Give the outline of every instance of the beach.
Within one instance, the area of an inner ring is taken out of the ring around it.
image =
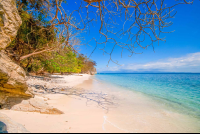
[[[47,94],[49,93],[38,94],[35,96],[46,98],[46,102],[50,106],[54,107],[63,112],[63,114],[56,115],[50,114],[43,114],[36,112],[27,112],[11,110],[1,110],[0,112],[6,115],[10,118],[18,123],[23,125],[29,132],[34,133],[32,132],[39,133],[39,132],[46,133],[51,133],[55,132],[60,133],[72,133],[76,132],[91,133],[91,132],[102,133],[108,132],[110,133],[115,132],[120,133],[118,132],[127,133],[132,132],[136,133],[145,132],[198,132],[198,122],[194,126],[195,119],[192,119],[184,115],[170,110],[161,104],[146,96],[140,93],[129,91],[122,90],[121,88],[98,81],[94,76],[83,74],[79,75],[63,76],[53,76],[58,78],[55,83],[49,82],[45,82],[41,80],[36,79],[32,79],[28,80],[28,83],[39,83],[49,88],[54,87],[62,87],[75,88],[70,93],[66,94],[62,94],[57,92],[56,94]],[[63,83],[59,83],[60,80]]]
[[[200,133],[200,46],[199,29],[200,17],[195,16],[200,13],[200,0],[134,0],[11,0],[0,0],[0,133]]]
[[[99,107],[94,103],[94,106],[87,106],[86,103],[87,100],[83,98],[77,96],[71,95],[70,96],[58,94],[49,94],[45,95],[42,95],[42,97],[48,98],[47,103],[51,106],[58,109],[64,113],[60,115],[40,114],[42,113],[32,112],[26,112],[10,110],[2,110],[0,111],[1,113],[6,115],[12,119],[13,120],[23,125],[29,132],[34,133],[40,133],[38,132],[47,133],[51,133],[55,132],[60,133],[66,133],[71,132],[69,133],[78,132],[105,132],[102,128],[104,124],[104,114],[106,110]],[[88,75],[82,74],[82,76],[71,76],[65,77],[66,84],[63,86],[68,86],[70,87],[77,86],[86,80],[87,80],[92,76]],[[113,128],[112,128],[114,133],[115,132],[121,132]],[[57,85],[53,85],[57,87],[60,85],[58,84]],[[41,82],[36,80],[35,80],[34,82]],[[46,85],[48,86],[52,85],[48,83],[50,85]]]

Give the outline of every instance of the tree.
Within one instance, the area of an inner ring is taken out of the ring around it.
[[[83,55],[79,55],[78,59],[80,68],[81,68],[81,72],[84,73],[90,73],[94,71],[94,67],[96,66],[96,62],[91,60],[85,56]]]
[[[117,64],[119,63],[112,59],[112,54],[116,46],[122,47],[122,55],[124,50],[127,50],[131,56],[135,53],[135,49],[138,47],[145,49],[149,46],[153,46],[154,42],[165,41],[160,35],[164,33],[163,29],[173,24],[167,21],[174,17],[175,13],[173,11],[174,7],[180,4],[192,4],[194,0],[181,0],[177,1],[174,5],[168,6],[165,4],[165,0],[100,0],[79,0],[76,5],[69,5],[77,8],[72,11],[68,11],[62,7],[64,3],[70,3],[70,0],[18,0],[18,11],[25,11],[30,14],[31,14],[34,19],[38,19],[42,22],[46,22],[42,24],[42,29],[46,29],[48,31],[54,30],[57,38],[50,43],[55,45],[50,47],[48,42],[43,48],[36,51],[31,52],[28,54],[23,55],[20,59],[23,60],[30,57],[47,51],[51,51],[61,46],[69,46],[74,52],[79,53],[74,48],[71,42],[73,42],[71,36],[79,31],[87,31],[91,28],[93,23],[97,21],[100,22],[99,28],[100,38],[96,39],[92,38],[89,42],[94,40],[96,44],[95,50],[99,44],[104,45],[104,46],[101,50],[106,54],[110,56],[108,63],[111,61]],[[109,44],[113,44],[113,49],[110,51],[106,51],[106,46]],[[119,27],[116,20],[121,20],[122,23]],[[146,39],[149,43],[142,44]],[[122,41],[122,39],[126,39],[128,41]],[[33,33],[32,29],[29,33]],[[42,18],[47,18],[43,20]]]

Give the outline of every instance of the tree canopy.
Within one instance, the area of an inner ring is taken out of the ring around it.
[[[77,0],[75,5],[69,5],[74,7],[72,11],[64,8],[64,4],[71,4],[69,0],[17,0],[17,7],[23,22],[15,40],[10,45],[7,49],[7,51],[11,58],[23,66],[27,71],[39,71],[44,70],[50,72],[77,72],[86,71],[91,67],[96,65],[96,63],[79,53],[79,51],[74,47],[81,44],[81,39],[77,36],[82,32],[86,31],[85,35],[91,29],[95,22],[99,22],[99,39],[93,38],[87,41],[86,45],[93,41],[94,41],[96,45],[94,51],[98,45],[103,45],[102,51],[110,56],[108,63],[110,62],[118,63],[112,59],[112,54],[116,46],[122,47],[121,55],[123,54],[123,50],[127,50],[131,56],[135,53],[135,49],[138,47],[145,49],[149,46],[153,46],[155,42],[164,41],[164,38],[161,38],[161,34],[164,33],[164,28],[168,27],[173,24],[170,20],[177,13],[173,11],[175,6],[182,4],[192,4],[194,0],[183,0],[175,1],[173,5],[166,5],[164,0]],[[106,48],[108,44],[113,44],[113,47],[111,51],[107,51]],[[117,22],[116,20],[120,20],[120,25]],[[144,41],[148,41],[148,43],[143,43]]]

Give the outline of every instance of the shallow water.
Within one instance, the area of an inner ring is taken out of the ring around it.
[[[94,77],[96,81],[93,85],[96,90],[99,89],[114,95],[118,98],[119,107],[111,109],[106,116],[108,120],[109,120],[117,126],[128,132],[200,132],[200,74],[99,74]]]
[[[97,79],[105,81],[122,87],[128,90],[140,92],[160,101],[161,101],[167,105],[187,114],[200,117],[200,74],[100,74],[96,76]]]

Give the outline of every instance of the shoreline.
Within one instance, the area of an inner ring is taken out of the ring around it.
[[[75,94],[66,95],[62,94],[46,94],[41,96],[47,98],[46,102],[51,106],[60,110],[64,113],[60,115],[42,114],[34,112],[27,112],[8,110],[1,110],[0,113],[6,114],[9,117],[15,121],[23,125],[28,131],[33,132],[43,132],[48,133],[57,132],[68,132],[72,133],[77,132],[94,132],[98,133],[113,132],[119,132],[123,133],[132,132],[197,132],[194,127],[188,129],[187,125],[191,126],[191,122],[185,116],[168,110],[163,106],[155,102],[150,98],[141,94],[130,91],[126,91],[108,83],[104,83],[93,78],[93,76],[87,75],[81,76],[62,76],[56,80],[54,84],[47,82],[39,83],[45,85],[49,88],[55,87],[59,88],[66,87],[72,88],[72,87],[76,90]],[[34,83],[41,82],[40,80],[35,79],[35,80],[30,81]],[[60,83],[57,81],[64,80]],[[104,99],[101,98],[106,98],[106,102]]]
[[[42,132],[43,133],[47,133],[47,132],[51,133],[55,132],[60,133],[66,132],[65,133],[71,132],[69,133],[80,132],[97,132],[101,133],[106,132],[102,129],[102,125],[104,122],[104,118],[105,109],[99,107],[96,102],[92,101],[91,101],[89,105],[85,105],[88,100],[88,99],[74,95],[52,94],[42,94],[38,95],[38,94],[34,97],[42,97],[47,98],[46,101],[50,107],[51,106],[63,112],[63,114],[57,115],[46,114],[42,114],[37,112],[27,112],[11,110],[1,110],[0,113],[6,115],[16,122],[23,125],[29,132],[34,133]],[[89,79],[90,75],[84,75],[82,76],[66,76],[65,78],[65,83],[60,83],[62,84],[55,82],[54,84],[43,81],[36,79],[32,79],[28,81],[29,85],[31,82],[35,84],[40,82],[41,85],[44,85],[49,88],[56,87],[58,88],[67,86],[69,88],[75,87],[76,90],[76,86]],[[116,131],[112,130],[114,131],[112,132],[118,132]],[[82,89],[77,89],[80,90],[84,90]]]
[[[112,95],[117,99],[118,106],[110,109],[109,113],[106,115],[108,119],[107,123],[113,124],[116,128],[120,128],[124,132],[134,132],[138,133],[142,132],[162,132],[170,133],[173,132],[200,132],[199,125],[200,125],[200,121],[196,118],[188,115],[184,113],[181,113],[174,109],[169,107],[165,104],[162,103],[155,98],[139,92],[129,90],[124,87],[118,86],[102,80],[95,79],[95,81],[93,81],[93,86],[97,88],[99,87],[99,89],[96,89],[102,92],[106,92],[107,94]],[[94,83],[99,83],[99,85],[97,84]]]

